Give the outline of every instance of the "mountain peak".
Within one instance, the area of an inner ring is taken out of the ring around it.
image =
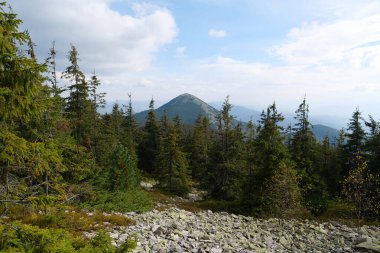
[[[163,105],[155,110],[157,117],[160,117],[165,110],[170,118],[174,118],[177,115],[181,116],[183,123],[191,125],[195,123],[197,116],[202,115],[208,117],[211,122],[214,122],[216,116],[219,112],[214,108],[195,96],[188,93],[184,93],[174,98],[167,103]],[[136,114],[136,118],[138,122],[145,122],[146,115],[146,111]]]

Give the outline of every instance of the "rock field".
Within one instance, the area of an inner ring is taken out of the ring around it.
[[[134,236],[138,242],[138,247],[134,252],[208,252],[212,253],[237,252],[334,252],[380,252],[380,227],[363,226],[359,228],[353,228],[333,222],[329,223],[318,223],[310,221],[271,219],[266,220],[220,212],[205,211],[194,213],[173,207],[162,211],[155,210],[142,214],[129,213],[125,214],[136,221],[136,225],[127,227],[119,227],[110,232],[112,238],[117,245],[121,244],[128,236]]]

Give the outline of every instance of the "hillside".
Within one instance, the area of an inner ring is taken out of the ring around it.
[[[157,118],[160,118],[163,114],[165,110],[169,117],[173,118],[178,114],[181,118],[183,123],[186,124],[191,125],[195,123],[196,118],[200,115],[206,116],[210,119],[211,123],[215,123],[215,118],[219,111],[217,110],[200,99],[190,94],[185,93],[171,100],[167,103],[163,105],[155,110]],[[148,111],[148,110],[135,114],[136,119],[139,125],[144,125]]]
[[[186,93],[176,97],[155,110],[157,118],[160,118],[165,110],[169,117],[173,118],[178,114],[181,118],[183,123],[189,125],[193,125],[199,115],[207,116],[210,120],[212,124],[215,124],[215,119],[219,112],[217,109],[191,94]],[[260,116],[259,111],[252,110],[242,106],[233,106],[232,109],[231,114],[235,116],[236,120],[240,121],[244,123],[251,119],[256,123]],[[339,131],[331,127],[320,124],[317,124],[313,126],[312,130],[318,141],[322,141],[326,135],[332,142],[339,135]],[[147,116],[148,110],[135,114],[138,125],[144,125]],[[282,125],[285,127],[291,122],[286,119]],[[218,103],[212,103],[212,105],[218,106]],[[293,116],[287,115],[287,119]]]

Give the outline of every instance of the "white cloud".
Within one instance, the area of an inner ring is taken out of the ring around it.
[[[226,32],[225,30],[221,30],[211,29],[208,31],[208,35],[213,38],[224,38],[226,36]]]
[[[108,74],[117,72],[140,71],[149,67],[156,53],[166,45],[173,42],[177,35],[178,31],[173,15],[169,10],[150,4],[133,4],[130,8],[134,11],[134,15],[124,15],[111,8],[112,0],[71,0],[61,1],[39,0],[32,1],[28,0],[19,0],[12,3],[13,9],[26,24],[22,26],[31,32],[34,41],[38,46],[39,55],[46,55],[51,42],[55,39],[60,58],[65,57],[71,42],[77,47],[84,66],[90,71],[96,69],[98,73]]]
[[[379,8],[377,13],[360,17],[340,19],[330,23],[322,24],[316,22],[303,24],[301,27],[293,28],[288,34],[286,42],[272,48],[272,52],[283,60],[286,64],[297,64],[313,66],[342,67],[366,68],[371,67],[380,69],[380,17]]]
[[[176,55],[177,57],[181,57],[185,56],[186,51],[186,47],[177,47],[176,50]]]

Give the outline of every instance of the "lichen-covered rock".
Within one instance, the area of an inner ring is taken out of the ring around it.
[[[112,237],[118,246],[127,238],[134,236],[138,241],[138,247],[135,252],[212,252],[216,253],[239,252],[345,252],[380,252],[380,227],[363,226],[359,229],[349,227],[336,223],[318,223],[310,221],[271,219],[264,220],[221,212],[206,211],[194,213],[176,208],[171,208],[160,212],[156,210],[142,214],[131,213],[127,215],[136,221],[136,225],[127,227],[123,230],[118,229],[111,232]]]

